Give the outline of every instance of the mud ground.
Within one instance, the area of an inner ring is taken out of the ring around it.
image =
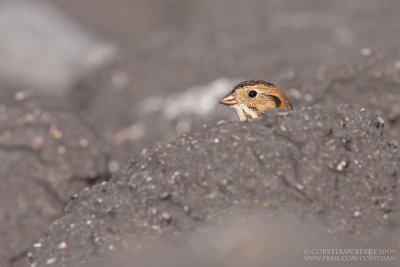
[[[132,159],[120,174],[81,193],[77,199],[69,203],[65,215],[49,226],[44,237],[39,240],[29,260],[33,266],[41,266],[51,261],[54,266],[79,266],[97,257],[109,258],[110,251],[123,251],[124,247],[131,252],[147,246],[147,240],[156,242],[156,236],[165,236],[173,247],[173,240],[181,240],[185,243],[192,239],[193,232],[225,217],[253,212],[266,216],[281,212],[288,212],[296,217],[291,220],[280,218],[282,223],[290,223],[296,228],[302,217],[308,220],[307,226],[316,231],[320,229],[343,244],[365,245],[376,246],[384,234],[392,233],[390,238],[384,240],[383,247],[398,247],[398,228],[390,226],[389,220],[394,222],[395,195],[398,184],[399,158],[396,148],[386,140],[381,119],[370,115],[364,110],[346,105],[331,108],[315,107],[295,111],[275,110],[261,120],[245,123],[234,122],[211,126],[198,133],[184,135],[168,143],[155,144],[139,156]],[[288,254],[304,250],[306,245],[299,243]],[[269,258],[274,259],[272,252],[265,251]],[[253,259],[258,263],[252,266],[261,266],[263,262]],[[229,262],[235,253],[224,258]],[[212,266],[229,266],[216,262]],[[278,260],[280,266],[287,266],[282,261]],[[131,253],[129,259],[136,259]]]
[[[379,116],[385,121],[384,137],[376,137],[394,148],[399,142],[400,64],[398,28],[398,13],[400,6],[399,1],[338,1],[324,2],[313,0],[288,1],[284,0],[262,1],[193,1],[171,0],[166,1],[88,0],[74,1],[59,0],[51,2],[73,17],[79,24],[116,44],[120,50],[120,58],[114,65],[95,74],[84,76],[66,98],[38,95],[26,88],[11,88],[1,85],[1,114],[2,126],[0,150],[3,158],[1,196],[1,232],[5,233],[0,246],[0,266],[25,266],[27,252],[42,234],[46,225],[63,214],[66,203],[84,188],[108,179],[128,163],[131,157],[139,154],[154,143],[172,140],[184,132],[198,133],[204,130],[203,125],[215,125],[219,120],[236,121],[232,110],[216,105],[206,112],[182,112],[175,116],[165,117],[165,108],[159,108],[159,103],[148,108],[149,99],[183,99],[181,94],[202,90],[209,93],[214,81],[224,78],[226,90],[236,81],[255,78],[268,80],[283,88],[292,100],[296,110],[318,104],[329,107],[342,103],[355,105],[354,114],[363,107],[372,117]],[[34,247],[33,261],[49,260],[50,247],[40,248]],[[378,221],[365,220],[359,224],[351,224],[355,229],[380,225]],[[360,148],[373,154],[374,144],[361,143]],[[396,160],[385,162],[370,162],[376,172],[382,165]],[[388,176],[383,175],[376,185],[385,184]],[[69,211],[60,222],[66,222],[73,212]],[[353,155],[360,152],[351,151],[347,160],[354,160]],[[62,233],[56,226],[59,237],[65,237],[69,232]],[[388,157],[394,152],[382,152],[382,157]],[[65,262],[77,260],[65,256]],[[349,206],[355,207],[357,203],[348,202]],[[364,131],[371,129],[358,125]],[[328,213],[336,214],[334,210],[328,209]]]

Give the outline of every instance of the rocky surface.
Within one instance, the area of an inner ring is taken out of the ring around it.
[[[1,183],[0,190],[0,231],[1,235],[0,244],[0,266],[24,266],[24,258],[26,251],[41,234],[46,225],[56,218],[61,215],[67,202],[73,194],[106,175],[106,145],[78,115],[66,110],[46,108],[34,98],[21,91],[14,95],[3,87],[1,91],[0,118],[0,162]]]
[[[318,106],[293,111],[275,110],[260,120],[247,123],[224,123],[208,127],[198,133],[184,135],[168,143],[157,143],[141,152],[141,156],[133,158],[125,168],[108,182],[104,182],[80,193],[78,198],[69,203],[65,215],[51,224],[33,249],[30,258],[31,266],[78,266],[94,257],[102,256],[123,246],[128,239],[140,240],[148,237],[167,236],[170,240],[190,233],[206,223],[237,212],[256,210],[260,215],[284,211],[310,218],[309,227],[320,226],[328,233],[337,238],[347,238],[358,244],[379,236],[382,230],[389,228],[399,173],[399,158],[395,146],[389,142],[383,133],[384,121],[368,114],[366,110],[344,105],[335,107],[322,107]],[[394,245],[393,241],[386,239],[386,245]]]

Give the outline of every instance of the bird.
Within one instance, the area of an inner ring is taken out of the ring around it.
[[[264,116],[269,109],[274,108],[285,108],[291,110],[293,109],[292,105],[287,97],[278,87],[271,83],[261,80],[247,80],[249,81],[244,81],[234,86],[231,92],[219,101],[219,103],[234,108],[240,121],[249,121]]]

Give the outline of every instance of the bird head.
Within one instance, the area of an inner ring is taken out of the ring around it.
[[[263,116],[269,108],[283,108],[292,109],[292,105],[284,93],[279,88],[272,84],[261,80],[251,80],[249,81],[242,82],[233,87],[231,92],[224,97],[219,103],[232,107],[235,109],[240,121],[251,120]]]

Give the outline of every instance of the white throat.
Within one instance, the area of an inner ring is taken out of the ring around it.
[[[235,110],[237,114],[240,121],[241,121],[251,120],[257,118],[258,116],[257,112],[249,108],[246,105],[239,103],[232,106]]]

